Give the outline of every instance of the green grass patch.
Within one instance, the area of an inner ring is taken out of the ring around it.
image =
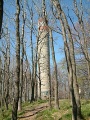
[[[46,100],[41,100],[41,99],[37,101],[38,104],[45,103],[48,101]]]
[[[48,109],[46,110],[45,110],[41,112],[40,111],[38,115],[37,115],[35,120],[55,120],[53,114],[54,113],[58,111],[59,110],[52,109]]]
[[[87,119],[86,120],[90,119],[90,100],[86,101],[87,100],[83,100],[82,103],[82,112],[83,116]]]
[[[70,113],[67,113],[60,118],[57,120],[71,120],[72,116]]]
[[[66,100],[60,100],[60,109],[62,110],[71,109],[70,100],[66,99],[68,100],[64,99]]]
[[[12,110],[10,105],[8,110],[5,110],[4,106],[1,110],[0,108],[0,120],[11,120],[11,114]]]

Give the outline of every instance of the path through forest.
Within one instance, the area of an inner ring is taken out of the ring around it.
[[[30,109],[25,110],[25,114],[17,119],[20,120],[35,120],[36,115],[40,112],[48,108],[48,103],[43,103],[38,106],[34,108],[29,110]]]
[[[19,120],[35,120],[36,115],[40,112],[49,108],[49,107],[48,103],[41,103],[43,104],[38,104],[40,105],[33,107],[35,108],[29,109],[29,108],[24,111],[26,112],[17,119]],[[55,113],[52,115],[54,119],[54,115],[55,116],[57,116],[59,119],[62,118],[63,115],[68,113],[68,110],[61,112],[60,111]],[[56,120],[56,117],[55,119]],[[55,115],[55,114],[56,114],[56,115]]]

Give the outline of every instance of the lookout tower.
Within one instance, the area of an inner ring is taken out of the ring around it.
[[[38,48],[39,62],[40,72],[41,86],[41,98],[43,99],[48,98],[49,94],[49,82],[50,78],[49,80],[50,76],[49,78],[50,74],[50,62],[49,47],[49,31],[48,24],[45,14],[45,4],[43,3],[44,8],[43,6],[44,11],[43,9],[42,12],[43,10],[43,14],[41,18],[39,18],[38,23],[38,31],[39,35]],[[42,1],[46,2],[44,0]]]

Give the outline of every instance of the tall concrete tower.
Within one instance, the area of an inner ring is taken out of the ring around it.
[[[50,73],[50,62],[49,47],[49,32],[48,23],[46,19],[45,12],[45,0],[43,0],[43,10],[42,8],[43,14],[41,18],[39,18],[38,23],[39,38],[38,45],[38,50],[39,60],[40,72],[41,86],[41,98],[44,99],[49,97],[49,87]]]

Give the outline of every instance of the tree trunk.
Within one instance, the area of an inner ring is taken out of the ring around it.
[[[2,106],[4,106],[5,102],[4,100],[5,96],[4,97],[5,93],[4,89],[5,87],[5,83],[4,85],[5,81],[5,63],[4,66],[2,66],[3,70],[2,71]],[[5,62],[5,60],[3,61]]]
[[[25,84],[24,82],[25,85],[24,88],[25,86],[24,93],[24,102],[28,101],[27,100],[27,67],[24,73],[25,74],[24,78],[25,76],[24,80]]]
[[[0,109],[2,106],[2,68],[1,65],[2,67],[2,62],[1,57],[0,55]]]
[[[19,111],[22,110],[22,93],[23,79],[23,65],[24,51],[24,34],[25,20],[25,15],[24,10],[22,14],[23,20],[22,31],[21,44],[21,51],[22,49],[21,54],[21,60],[20,73],[20,81],[19,86],[20,84],[19,92],[20,90],[19,94],[19,96],[18,109]]]
[[[19,26],[19,21],[20,9],[19,0],[16,0],[16,5],[17,9],[16,14],[16,69],[15,73],[16,71],[15,82],[15,90],[13,103],[12,116],[12,120],[17,120],[17,111],[18,107],[19,93],[19,88],[20,74],[20,39]]]
[[[64,46],[65,55],[67,64],[68,75],[69,81],[69,86],[71,98],[72,108],[72,120],[77,120],[77,106],[75,98],[74,90],[73,85],[73,72],[71,60],[70,55],[70,53],[67,41],[66,37],[66,33],[64,25],[62,19],[61,21],[62,30],[63,34]]]
[[[35,58],[35,68],[34,69],[35,73],[34,71],[35,84],[35,100],[39,99],[38,98],[38,86],[37,73],[37,68],[38,60],[37,56],[38,48],[38,35],[37,37],[36,45]]]
[[[1,30],[2,26],[3,14],[3,0],[0,0],[0,39],[1,37]]]
[[[76,102],[77,106],[77,119],[79,119],[77,120],[82,119],[81,110],[80,98],[79,95],[78,86],[76,74],[76,66],[75,59],[74,50],[74,46],[72,37],[70,28],[68,24],[68,22],[64,13],[62,9],[58,0],[56,1],[51,0],[53,3],[57,11],[58,15],[59,18],[58,18],[60,21],[63,21],[63,26],[64,26],[66,31],[68,32],[64,34],[67,34],[66,38],[67,36],[69,40],[69,49],[71,62],[73,75],[72,74],[73,78],[73,85],[75,97]],[[61,19],[62,17],[62,20]]]
[[[8,107],[9,101],[8,102],[9,98],[9,82],[10,76],[9,72],[10,60],[10,40],[8,30],[7,28],[7,36],[8,34],[7,39],[7,43],[6,54],[6,58],[5,65],[6,63],[5,72],[5,77],[6,85],[5,86],[6,88],[5,91],[6,89],[5,94],[5,98],[6,108],[8,111]]]
[[[39,71],[38,76],[38,98],[41,99],[41,85],[40,72],[40,66],[38,61],[38,73]],[[39,59],[39,58],[38,57],[38,59]]]
[[[35,100],[37,100],[37,75],[36,77],[37,71],[37,64],[36,66],[37,62],[35,57],[34,69],[34,76],[35,84],[35,88],[33,89],[35,89],[34,93],[35,91],[34,95],[35,93]]]
[[[31,82],[32,91],[31,96],[31,102],[35,100],[34,96],[35,98],[34,94],[35,90],[34,87],[35,89],[35,85],[34,72],[34,62],[33,57],[34,59],[33,48],[33,43],[32,39],[33,27],[33,12],[31,8],[31,47],[32,61],[32,69]]]
[[[50,30],[49,34],[50,33],[51,49],[52,53],[52,57],[54,68],[54,75],[55,87],[54,86],[55,94],[55,108],[58,109],[59,109],[59,105],[58,94],[58,85],[57,72],[57,66],[55,56],[54,46],[53,41],[52,31]]]

